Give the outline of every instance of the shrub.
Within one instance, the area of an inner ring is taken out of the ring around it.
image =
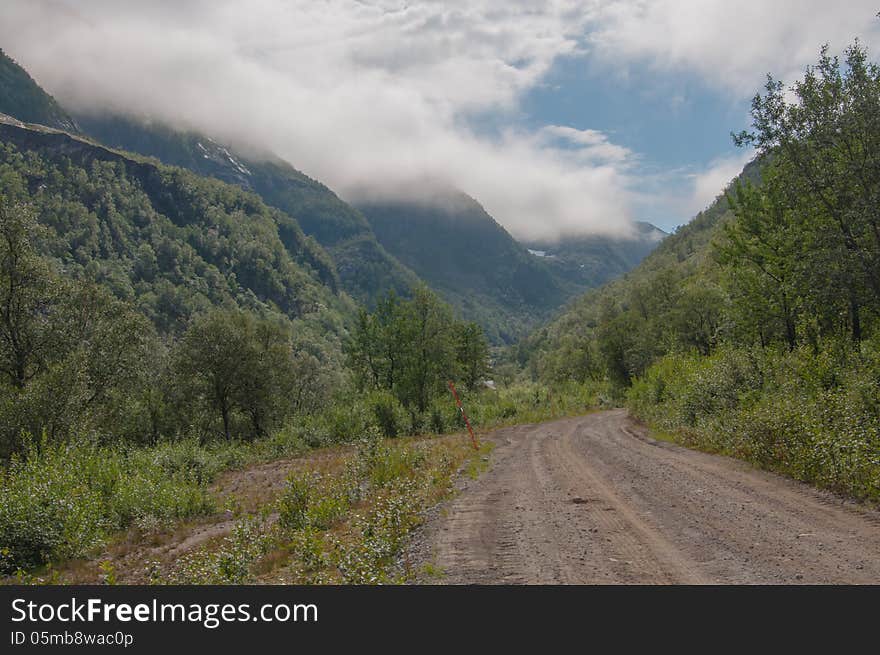
[[[102,447],[83,441],[67,445],[50,445],[44,441],[31,443],[21,455],[14,457],[0,477],[0,549],[4,554],[0,563],[3,572],[32,568],[60,558],[81,557],[101,545],[109,533],[136,523],[160,522],[173,518],[208,513],[212,508],[202,483],[195,481],[192,475],[178,471],[173,475],[155,458],[151,450],[126,451],[121,449]]]
[[[861,498],[880,498],[880,365],[871,352],[861,353],[848,346],[833,344],[817,354],[809,350],[755,352],[751,350],[727,348],[707,357],[668,355],[649,368],[630,390],[628,402],[634,413],[664,430],[675,431],[685,443],[708,450],[726,453],[804,481]]]
[[[398,436],[405,422],[405,413],[403,408],[399,401],[390,393],[384,392],[376,392],[370,396],[368,401],[371,406],[377,425],[384,436],[389,438],[393,438]]]

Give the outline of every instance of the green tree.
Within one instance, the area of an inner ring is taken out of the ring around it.
[[[248,416],[255,436],[266,436],[271,428],[277,427],[293,407],[292,400],[296,392],[300,391],[300,400],[303,390],[298,388],[291,345],[289,328],[283,322],[251,318],[245,325],[247,360],[235,384],[234,400]]]
[[[468,389],[475,390],[489,373],[489,346],[482,329],[478,324],[470,322],[457,324],[455,331],[455,354],[459,371],[459,377]]]
[[[736,143],[754,145],[761,154],[770,157],[769,165],[780,182],[774,203],[784,199],[786,210],[793,212],[802,233],[808,236],[800,255],[814,254],[821,263],[835,262],[832,279],[836,284],[836,293],[846,299],[849,331],[853,340],[861,341],[863,333],[862,320],[864,305],[880,307],[880,67],[868,62],[866,50],[857,43],[847,49],[844,66],[823,47],[817,65],[808,69],[803,79],[792,87],[794,102],[789,101],[782,83],[769,77],[763,95],[757,94],[752,103],[753,129],[735,136]],[[807,271],[817,268],[806,263]]]
[[[415,288],[413,296],[402,308],[403,333],[405,341],[405,357],[401,373],[401,382],[398,386],[398,396],[405,405],[414,407],[421,413],[428,408],[432,396],[443,387],[445,380],[451,377],[454,367],[452,330],[453,320],[451,309],[424,286]]]
[[[21,390],[35,376],[45,369],[47,361],[58,340],[59,321],[54,319],[59,303],[64,297],[63,291],[47,265],[32,248],[32,239],[38,228],[33,210],[24,204],[11,204],[0,196],[0,371],[9,383]]]
[[[250,424],[252,436],[263,436],[275,428],[299,406],[304,406],[307,390],[302,389],[300,375],[316,373],[296,358],[292,348],[290,326],[285,321],[262,318],[243,310],[213,310],[195,318],[176,346],[174,356],[174,370],[186,401],[202,407],[209,413],[220,418],[224,438],[232,439],[234,418],[242,415]]]
[[[244,312],[227,310],[214,310],[195,318],[178,343],[175,355],[175,370],[190,402],[203,404],[209,411],[219,414],[222,424],[223,435],[228,440],[232,438],[232,420],[238,399],[241,380],[246,377],[250,378],[255,374],[252,370],[255,364],[252,342],[254,329],[252,316]]]
[[[423,285],[413,289],[411,299],[401,300],[392,292],[379,301],[373,314],[361,309],[350,343],[347,347],[348,363],[360,388],[379,389],[393,393],[401,403],[419,413],[424,412],[437,392],[445,390],[445,382],[459,374],[466,385],[473,389],[488,371],[488,346],[481,328],[475,324],[456,321],[449,306]]]

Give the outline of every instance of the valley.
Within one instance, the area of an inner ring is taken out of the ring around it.
[[[683,99],[664,117],[645,115],[623,134],[588,127],[593,105],[561,99],[551,71],[518,54],[489,60],[509,89],[496,98],[482,83],[433,94],[434,81],[460,78],[431,64],[417,81],[399,54],[381,49],[301,65],[298,48],[264,47],[255,39],[224,52],[246,62],[228,82],[222,65],[179,85],[169,61],[150,70],[181,98],[171,106],[123,84],[133,73],[105,79],[52,74],[65,63],[29,54],[60,90],[57,100],[8,53],[0,50],[0,582],[11,584],[835,584],[876,584],[880,577],[880,68],[861,39],[832,55],[828,45],[788,83],[771,76],[740,114],[749,117],[720,156],[694,142],[716,117],[705,116],[677,143],[694,158],[682,164],[659,146],[694,108]],[[267,60],[261,79],[259,111],[242,94]],[[331,78],[344,64],[364,68],[348,88]],[[225,87],[202,104],[197,95],[215,74]],[[457,22],[445,16],[411,27],[444,32]],[[352,30],[332,47],[370,38],[371,30]],[[366,88],[357,117],[343,115]],[[308,110],[327,95],[326,116]],[[538,97],[562,111],[553,119]],[[597,107],[614,95],[590,94]],[[411,113],[395,113],[408,97]]]

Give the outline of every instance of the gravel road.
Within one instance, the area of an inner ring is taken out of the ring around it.
[[[421,581],[457,584],[547,584],[880,583],[880,513],[785,478],[753,469],[744,463],[652,440],[622,409],[551,422],[501,429],[486,436],[496,443],[489,470],[477,479],[463,481],[461,493],[436,510],[416,536],[406,557],[415,570],[441,570],[443,575]]]

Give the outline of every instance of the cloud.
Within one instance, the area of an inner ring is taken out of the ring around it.
[[[629,65],[692,73],[731,93],[753,92],[763,73],[784,61],[798,67],[814,59],[817,46],[827,39],[848,43],[853,31],[869,24],[875,12],[867,3],[776,2],[703,0],[603,1],[458,0],[449,2],[264,0],[160,0],[147,3],[121,3],[115,0],[5,0],[1,10],[0,43],[50,91],[76,111],[122,111],[202,131],[247,151],[271,150],[349,198],[362,188],[391,192],[418,179],[435,179],[471,194],[518,238],[547,238],[574,233],[623,233],[652,181],[642,166],[643,158],[603,132],[555,124],[524,129],[520,103],[562,57],[580,57],[623,72]],[[715,164],[701,178],[680,178],[682,184],[709,188]],[[680,202],[657,184],[657,204]],[[496,130],[477,129],[486,116]]]
[[[688,201],[689,210],[687,215],[691,216],[709,206],[716,198],[722,194],[733,179],[741,172],[743,168],[756,154],[753,150],[749,149],[732,156],[716,159],[702,172],[690,176],[692,187],[692,193]]]
[[[78,111],[122,111],[201,130],[239,147],[268,148],[346,196],[366,185],[394,190],[414,179],[432,178],[457,186],[475,197],[517,236],[555,236],[563,232],[626,231],[629,213],[624,179],[612,160],[622,153],[606,140],[575,152],[566,144],[549,144],[535,133],[505,128],[490,136],[471,128],[472,117],[490,114],[501,119],[516,112],[522,94],[537,84],[558,57],[576,54],[587,15],[576,2],[457,2],[432,3],[257,0],[246,4],[231,0],[122,4],[105,0],[72,3],[46,0],[13,0],[4,4],[0,37],[7,48],[62,102]]]
[[[825,0],[743,0],[674,0],[628,1],[613,0],[594,3],[587,40],[591,52],[618,67],[645,66],[662,71],[683,71],[697,75],[708,85],[735,95],[751,95],[759,88],[768,72],[789,83],[800,77],[805,66],[814,61],[820,45],[827,42],[836,50],[841,50],[857,37],[876,48],[880,46],[880,22],[876,18],[878,6],[875,0],[852,0],[830,3]]]
[[[544,144],[552,144],[561,142],[566,143],[571,147],[576,159],[589,162],[625,163],[635,159],[636,155],[628,148],[612,143],[607,135],[599,131],[591,129],[579,129],[567,126],[553,125],[548,125],[541,128],[538,135]]]

